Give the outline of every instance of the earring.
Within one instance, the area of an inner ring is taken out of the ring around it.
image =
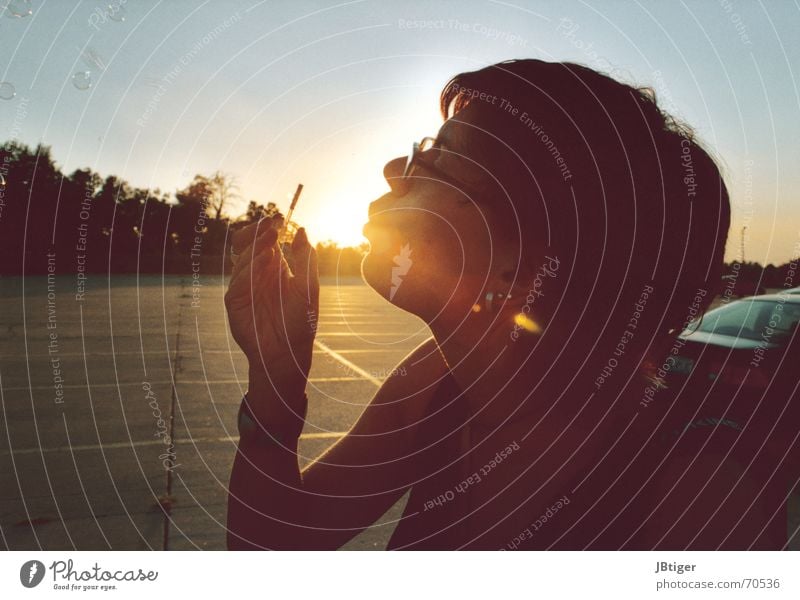
[[[496,292],[490,291],[486,293],[484,305],[487,312],[492,312],[494,307],[494,302],[497,301],[498,302],[512,298],[510,293]]]

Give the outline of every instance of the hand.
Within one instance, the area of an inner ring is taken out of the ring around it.
[[[310,367],[319,305],[319,285],[316,253],[309,243],[304,229],[298,230],[292,245],[294,273],[287,263],[277,242],[278,233],[266,218],[235,233],[233,237],[233,251],[240,256],[233,269],[225,299],[232,336],[247,356],[250,367],[250,389],[248,395],[253,412],[260,422],[274,428],[297,428],[297,419],[303,420],[305,415],[304,391]]]

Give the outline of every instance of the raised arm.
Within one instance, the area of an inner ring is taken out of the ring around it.
[[[435,394],[438,382],[446,373],[446,366],[432,338],[420,346],[408,356],[382,386],[350,432],[300,474],[296,454],[296,440],[285,446],[250,443],[246,434],[240,442],[231,477],[228,511],[228,546],[232,549],[336,549],[373,523],[393,505],[418,478],[419,452],[415,445],[415,432]]]
[[[416,428],[447,368],[433,339],[420,346],[401,363],[399,373],[387,379],[350,433],[301,474],[298,467],[297,442],[304,425],[307,404],[304,392],[311,363],[319,292],[315,253],[301,229],[293,244],[294,272],[290,271],[278,248],[276,231],[264,223],[239,231],[234,239],[234,249],[240,251],[225,298],[232,335],[248,357],[250,373],[249,390],[239,418],[240,439],[230,481],[228,515],[228,546],[232,549],[336,548],[373,523],[414,483],[419,459],[414,444]]]

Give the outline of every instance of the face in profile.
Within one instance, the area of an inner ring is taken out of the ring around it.
[[[492,235],[493,226],[489,200],[481,190],[486,188],[492,177],[469,155],[471,110],[467,109],[443,124],[435,140],[428,140],[414,156],[413,164],[408,168],[409,157],[399,157],[387,163],[383,173],[392,190],[372,203],[364,233],[370,243],[370,249],[362,264],[362,275],[369,285],[388,300],[428,321],[445,310],[469,311],[485,288],[493,263],[504,250],[503,241]]]

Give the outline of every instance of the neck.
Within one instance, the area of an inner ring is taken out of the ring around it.
[[[548,431],[560,432],[564,427],[589,432],[600,422],[604,423],[603,428],[615,425],[617,414],[606,414],[609,407],[605,400],[591,401],[595,388],[591,379],[576,373],[577,364],[572,363],[573,357],[564,355],[560,337],[554,330],[540,337],[534,334],[526,334],[514,339],[512,335],[514,311],[497,315],[473,315],[474,321],[469,319],[454,326],[447,327],[444,321],[429,324],[453,376],[464,394],[463,400],[473,423],[494,427],[504,422],[524,420],[532,426],[543,419]]]
[[[511,336],[513,325],[513,311],[505,311],[498,314],[486,315],[474,314],[456,323],[449,323],[444,316],[429,324],[453,376],[464,393],[464,401],[468,406],[468,411],[479,422],[500,423],[518,409],[527,408],[533,402],[525,399],[538,382],[538,377],[526,359],[532,347],[531,340],[513,340]]]

